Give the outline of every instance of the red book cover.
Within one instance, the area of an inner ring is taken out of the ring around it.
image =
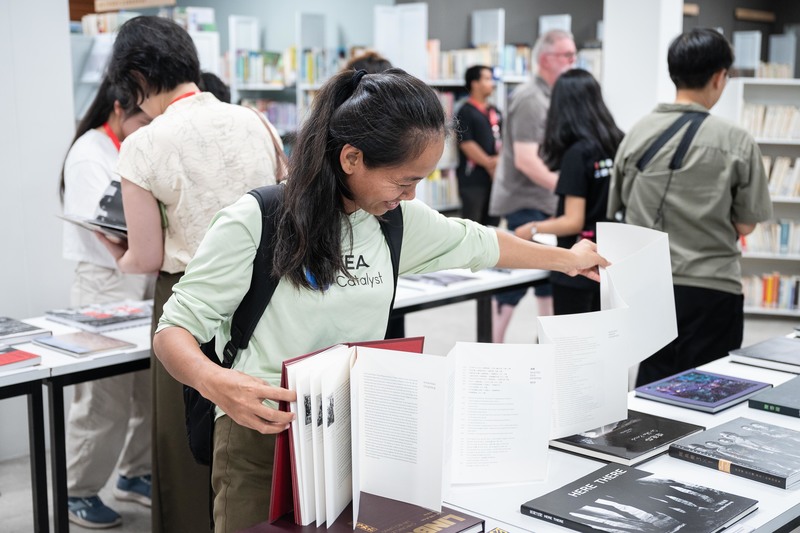
[[[0,372],[35,365],[41,363],[41,356],[24,351],[11,348],[0,348]]]
[[[293,503],[298,499],[295,464],[293,460],[294,454],[291,435],[288,430],[279,433],[276,437],[269,517],[269,521],[272,522],[291,512],[295,512],[295,520],[299,523],[299,508]],[[400,339],[390,339],[352,343],[346,343],[347,346],[362,346],[414,353],[423,353],[424,337],[413,337]],[[292,363],[317,354],[329,349],[324,349],[283,361],[280,386],[285,389],[288,385],[286,367]],[[279,410],[289,412],[290,410],[288,402],[279,402]]]

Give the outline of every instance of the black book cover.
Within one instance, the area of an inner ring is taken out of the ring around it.
[[[796,373],[800,373],[800,338],[775,337],[752,345],[731,351],[731,359],[735,362]]]
[[[789,488],[800,479],[800,432],[779,426],[742,417],[731,421],[686,438],[672,444],[669,449],[670,456],[778,487]]]
[[[670,443],[705,429],[701,426],[646,413],[630,410],[626,419],[575,435],[551,441],[550,446],[583,455],[630,466],[635,465],[660,453],[667,451]]]
[[[762,391],[749,399],[749,407],[794,417],[800,417],[800,375],[784,383],[773,388]]]
[[[598,470],[545,495],[522,504],[521,513],[578,531],[630,531],[652,533],[678,532],[707,533],[717,532],[738,520],[756,508],[758,501],[695,484],[686,483],[657,476],[645,471],[616,464],[609,464]]]

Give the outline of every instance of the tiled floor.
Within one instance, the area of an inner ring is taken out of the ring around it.
[[[474,340],[476,336],[475,313],[475,302],[467,302],[412,314],[407,317],[406,335],[426,335],[426,352],[444,354],[459,340]],[[32,531],[29,463],[27,457],[0,462],[0,531],[8,533],[25,533]],[[132,533],[144,533],[150,531],[150,510],[134,503],[117,502],[111,494],[113,479],[101,493],[101,498],[123,516],[123,526],[112,531]],[[506,341],[512,343],[535,343],[535,324],[536,306],[533,297],[529,294],[522,301],[509,327]],[[744,345],[750,344],[769,337],[786,334],[796,325],[795,321],[758,318],[746,320]],[[90,531],[74,525],[70,530],[75,532]],[[23,428],[3,428],[3,431],[27,431]]]

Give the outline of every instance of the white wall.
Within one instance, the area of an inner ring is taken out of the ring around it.
[[[683,18],[682,12],[683,0],[604,0],[604,28],[602,82],[604,98],[617,123],[622,130],[626,131],[639,119],[651,111],[660,102],[672,102],[675,96],[674,86],[669,77],[667,66],[667,52],[670,42],[682,32]]]
[[[62,160],[74,132],[68,24],[68,4],[66,0],[40,0],[36,1],[0,0],[0,149],[0,249],[2,253],[0,264],[0,315],[24,318],[42,314],[46,309],[66,305],[72,265],[61,259],[61,224],[55,215],[60,209],[57,191]],[[0,401],[0,459],[27,454],[27,411],[24,398]]]

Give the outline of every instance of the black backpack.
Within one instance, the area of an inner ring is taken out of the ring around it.
[[[233,315],[230,340],[223,349],[223,360],[221,364],[215,352],[215,338],[201,345],[201,350],[211,360],[225,368],[230,369],[239,350],[245,349],[280,280],[268,274],[272,272],[274,249],[272,238],[275,232],[277,214],[283,199],[283,185],[273,185],[258,188],[248,192],[258,200],[262,214],[262,235],[255,258],[250,288]],[[212,457],[215,405],[190,386],[183,387],[187,436],[192,454],[199,464],[210,465]],[[387,212],[379,221],[380,226],[390,250],[394,282],[394,290],[390,311],[394,305],[403,232],[402,210],[398,208]]]

